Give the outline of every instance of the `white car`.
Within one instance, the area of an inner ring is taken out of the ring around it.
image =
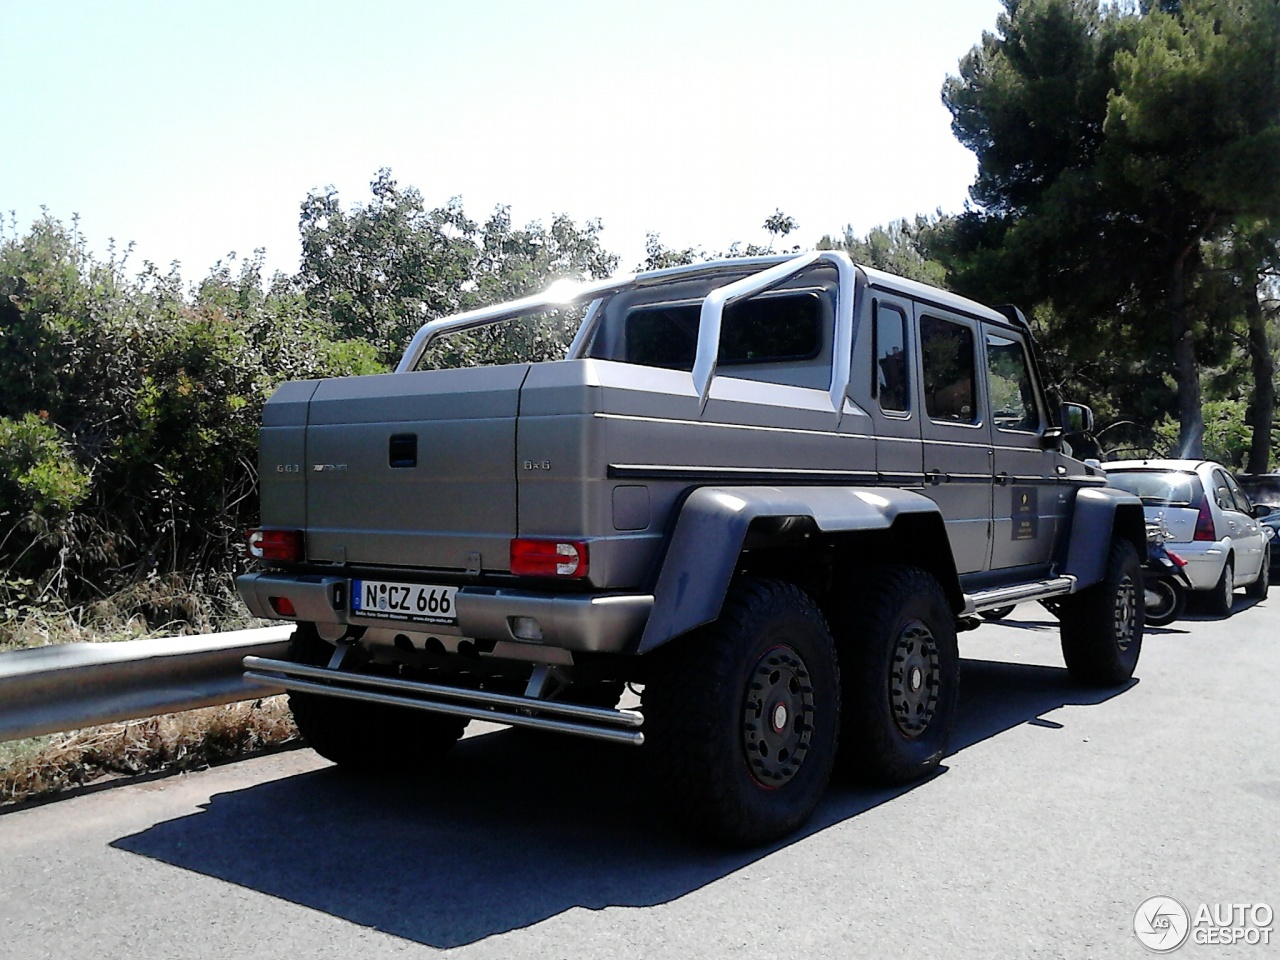
[[[1164,519],[1172,535],[1165,547],[1186,562],[1184,569],[1195,591],[1206,591],[1212,611],[1224,617],[1230,613],[1235,588],[1244,587],[1251,598],[1265,599],[1269,585],[1268,542],[1265,528],[1258,521],[1259,512],[1269,512],[1267,507],[1254,507],[1231,473],[1219,463],[1201,460],[1130,460],[1104,463],[1108,485],[1137,495],[1142,501],[1148,519]]]

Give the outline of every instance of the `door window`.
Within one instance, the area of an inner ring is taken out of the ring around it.
[[[920,319],[921,355],[925,394],[924,399],[926,412],[932,420],[974,424],[977,420],[975,389],[974,334],[969,326],[926,315]]]
[[[1233,476],[1229,474],[1224,474],[1227,483],[1233,499],[1235,503],[1235,508],[1246,515],[1252,515],[1252,509],[1249,499]]]
[[[1238,509],[1235,503],[1225,474],[1220,469],[1216,469],[1212,472],[1215,502],[1220,509],[1234,511]]]
[[[996,427],[1002,430],[1025,431],[1039,431],[1040,419],[1027,358],[1020,341],[1001,335],[988,332],[986,338],[991,416]]]

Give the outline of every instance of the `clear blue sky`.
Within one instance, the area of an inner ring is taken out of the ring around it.
[[[779,207],[801,225],[791,240],[806,246],[849,223],[859,232],[903,216],[961,209],[975,170],[974,158],[953,139],[939,89],[962,57],[995,23],[1000,0],[944,0],[544,2],[466,0],[406,2],[45,2],[0,0],[0,92],[8,107],[6,144],[0,155],[0,211],[15,211],[22,232],[44,207],[66,221],[76,212],[92,249],[101,254],[109,237],[137,244],[130,266],[179,260],[184,278],[194,282],[225,254],[266,247],[269,268],[293,271],[298,261],[298,206],[309,190],[335,185],[344,204],[366,200],[373,173],[385,165],[435,206],[459,195],[470,217],[481,219],[501,202],[520,223],[560,213],[604,221],[604,243],[633,268],[650,230],[669,245],[723,248],[734,240],[764,242],[763,219]]]

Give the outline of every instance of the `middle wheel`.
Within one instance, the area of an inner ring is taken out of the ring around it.
[[[757,845],[791,833],[809,819],[825,791],[834,762],[840,711],[839,676],[834,644],[821,611],[807,594],[793,584],[772,579],[745,578],[732,585],[718,620],[656,651],[644,690],[646,746],[656,767],[655,778],[678,825],[699,838],[736,845]]]
[[[937,579],[915,567],[887,566],[872,577],[861,592],[862,606],[848,619],[848,628],[841,637],[844,721],[841,736],[841,770],[861,780],[879,784],[905,783],[926,775],[940,763],[949,744],[955,718],[959,684],[959,659],[953,611]]]

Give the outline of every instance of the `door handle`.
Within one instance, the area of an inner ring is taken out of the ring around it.
[[[938,485],[943,482],[944,476],[940,470],[936,469],[933,469],[926,472],[925,476],[928,482],[933,485]]]
[[[1002,486],[1007,485],[1011,479],[1010,475],[1006,472],[1003,471],[995,475],[995,479],[996,483]]]

